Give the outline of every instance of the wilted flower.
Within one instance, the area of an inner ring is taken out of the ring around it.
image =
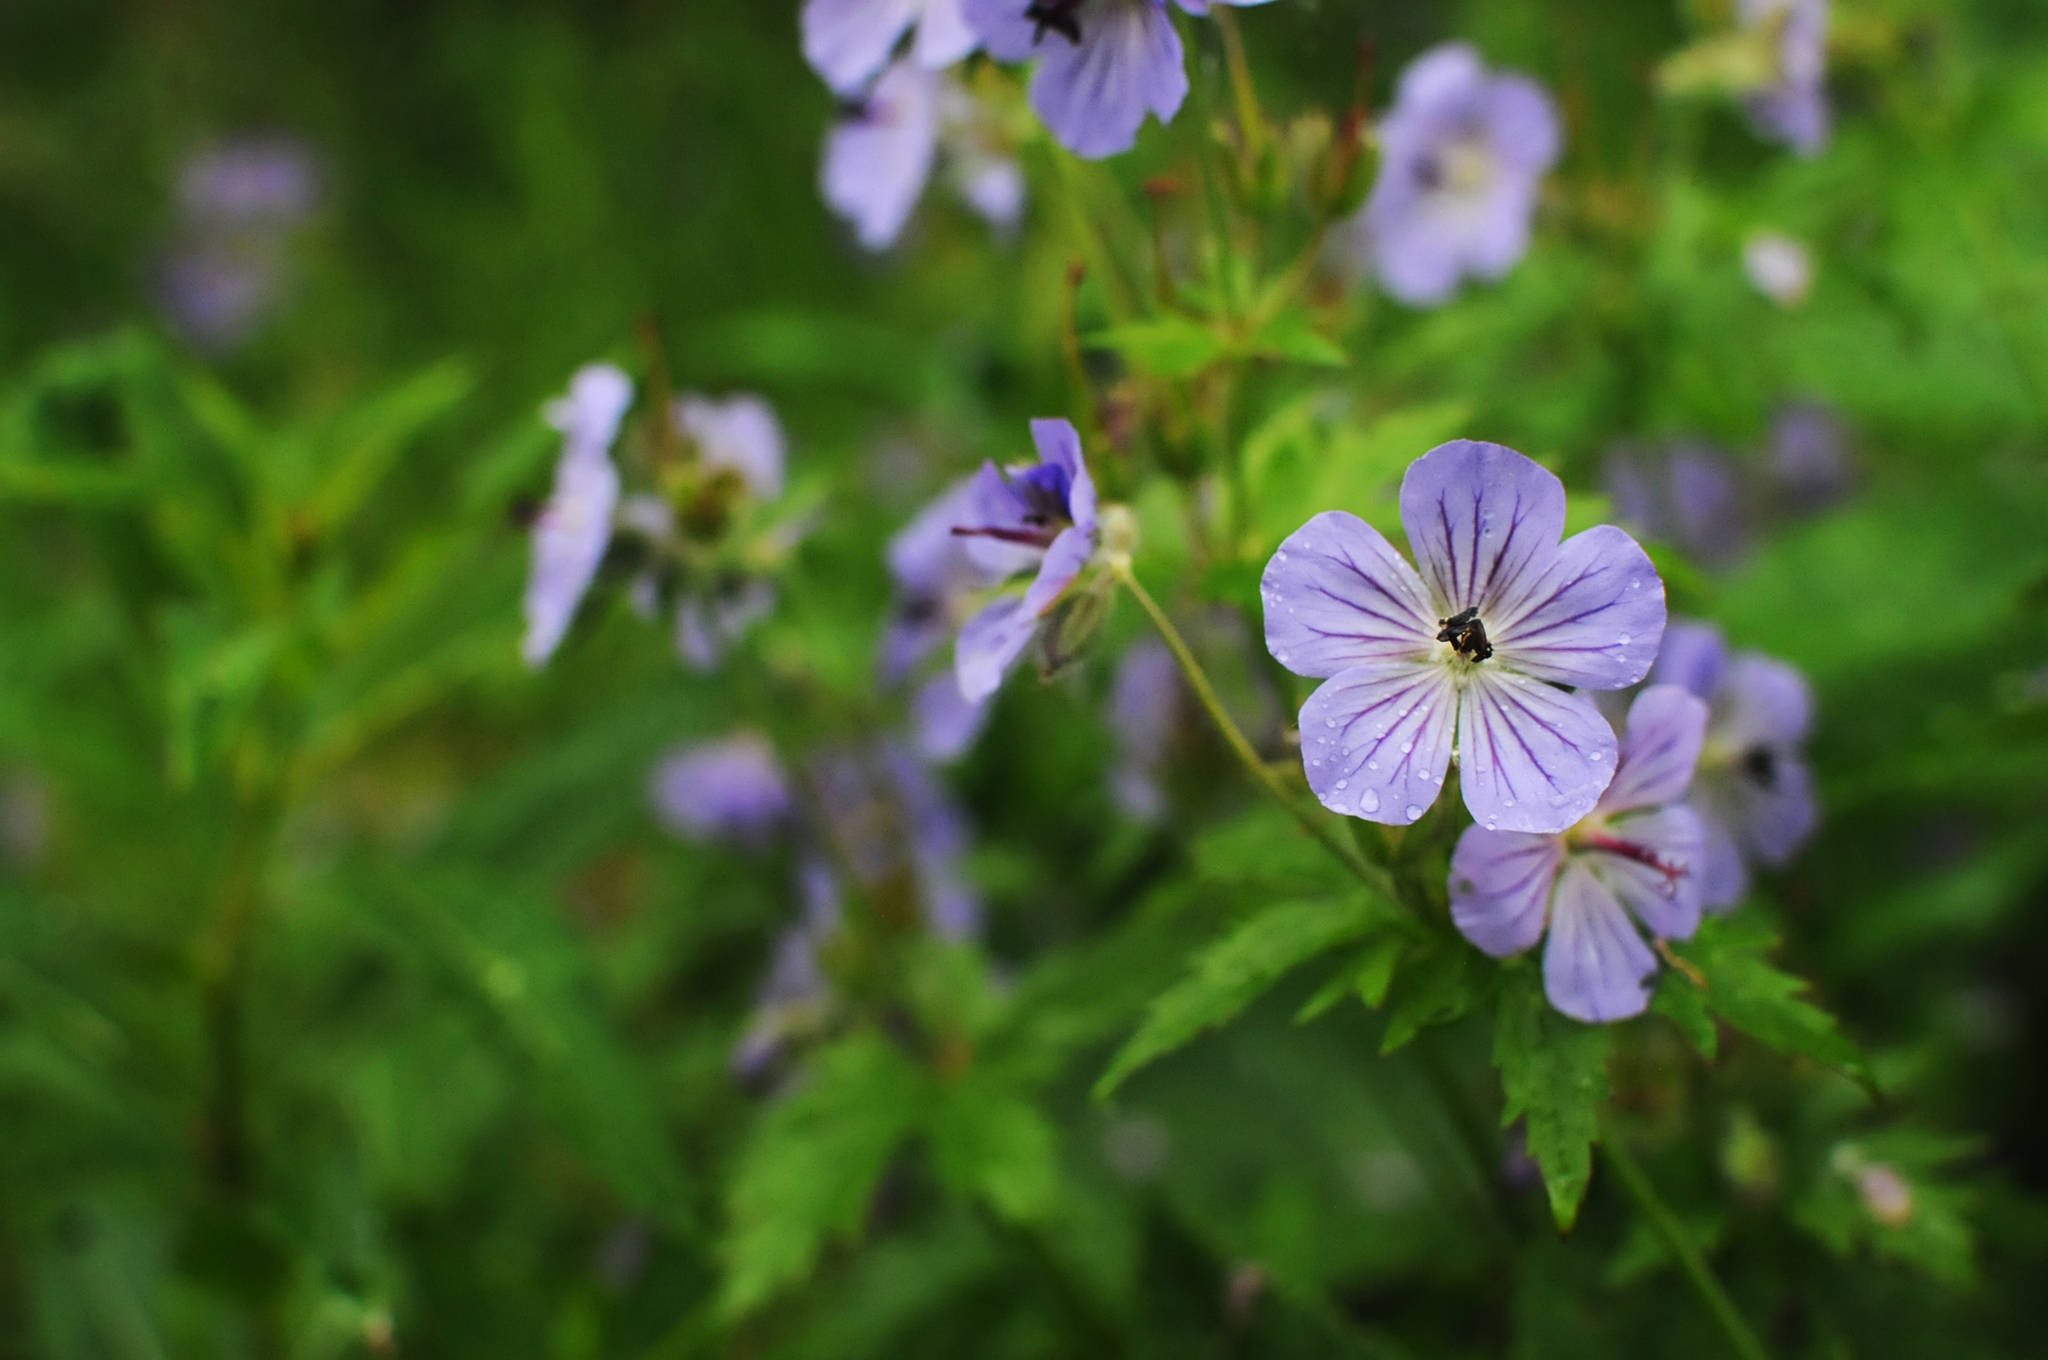
[[[1747,861],[1782,865],[1812,833],[1819,813],[1802,747],[1811,723],[1812,697],[1804,677],[1792,666],[1753,652],[1728,653],[1718,629],[1708,624],[1681,622],[1671,625],[1649,680],[1654,684],[1677,684],[1708,702],[1710,716],[1689,803],[1698,811],[1705,835],[1701,901],[1709,911],[1733,906],[1748,890]]]
[[[1074,426],[1063,419],[1037,419],[1030,426],[1042,462],[1002,469],[989,461],[975,477],[965,521],[954,526],[953,533],[971,541],[970,551],[992,568],[1011,575],[1036,561],[1038,573],[1022,596],[1005,596],[988,604],[962,627],[956,647],[956,666],[961,691],[971,702],[983,702],[999,688],[1004,675],[1036,634],[1038,626],[1094,555],[1096,539],[1096,495]]]
[[[1275,658],[1299,675],[1327,679],[1300,710],[1306,776],[1320,800],[1334,811],[1392,824],[1414,823],[1436,798],[1450,762],[1455,728],[1465,803],[1487,829],[1557,833],[1590,812],[1612,775],[1615,735],[1587,696],[1557,688],[1618,689],[1641,680],[1657,653],[1665,622],[1664,586],[1641,547],[1618,527],[1599,525],[1560,543],[1567,505],[1560,480],[1531,460],[1500,445],[1458,440],[1433,449],[1409,467],[1400,490],[1401,517],[1422,574],[1403,560],[1377,530],[1347,512],[1324,512],[1287,539],[1267,566],[1262,583],[1267,643]]]
[[[1804,156],[1817,154],[1828,142],[1830,115],[1825,89],[1828,0],[1739,0],[1738,15],[1744,28],[1772,39],[1773,79],[1746,100],[1750,116],[1760,134],[1783,142]]]
[[[1793,402],[1780,409],[1773,422],[1767,452],[1768,468],[1786,505],[1794,511],[1813,512],[1843,497],[1853,479],[1845,430],[1831,408],[1817,402]]]
[[[1379,126],[1380,169],[1353,233],[1387,293],[1412,306],[1431,306],[1449,299],[1465,275],[1491,280],[1503,277],[1526,252],[1540,183],[1559,156],[1560,132],[1552,101],[1537,84],[1520,75],[1489,73],[1472,47],[1456,43],[1435,47],[1412,62],[1399,79],[1395,105]]]
[[[963,0],[967,16],[992,58],[1009,62],[1039,59],[1028,91],[1032,105],[1055,139],[1077,155],[1095,160],[1131,149],[1148,112],[1164,122],[1173,118],[1188,92],[1183,49],[1165,0]],[[1176,0],[1189,14],[1206,15],[1209,3],[1256,4],[1266,0]]]
[[[592,364],[577,371],[567,396],[549,405],[545,416],[565,437],[551,496],[535,517],[532,532],[532,559],[525,601],[527,628],[521,652],[529,666],[542,666],[558,646],[601,563],[610,541],[621,482],[609,452],[633,396],[632,382],[619,368],[605,364]]]
[[[855,94],[888,63],[903,35],[914,25],[917,30],[909,59],[924,70],[936,70],[956,63],[973,51],[978,42],[962,11],[962,0],[806,0],[801,16],[803,52],[808,63],[837,94]]]
[[[1711,567],[1729,566],[1741,558],[1749,545],[1742,490],[1735,468],[1720,450],[1698,439],[1677,439],[1655,452],[1623,447],[1610,456],[1606,472],[1606,486],[1617,521],[1642,536],[1673,544],[1698,564]]]
[[[658,764],[650,780],[650,798],[659,822],[672,832],[698,842],[726,841],[757,849],[787,824],[795,808],[787,779],[771,745],[763,735],[750,731],[675,749]]]
[[[1812,287],[1813,265],[1808,251],[1800,242],[1780,232],[1764,231],[1752,235],[1745,243],[1743,250],[1744,269],[1751,284],[1760,293],[1783,308],[1794,308],[1804,303]]]
[[[1530,949],[1549,930],[1543,965],[1547,997],[1558,1011],[1590,1024],[1638,1015],[1646,1006],[1656,961],[1630,916],[1661,938],[1689,939],[1700,922],[1703,831],[1695,811],[1679,802],[1691,781],[1707,721],[1707,704],[1675,685],[1645,688],[1629,710],[1613,778],[1591,814],[1562,834],[1538,835],[1468,827],[1453,853],[1449,879],[1451,912],[1459,931],[1487,954],[1503,957]]]

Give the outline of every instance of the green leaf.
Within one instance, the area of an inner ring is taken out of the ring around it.
[[[1190,377],[1225,355],[1225,342],[1212,328],[1190,319],[1171,314],[1108,328],[1087,337],[1091,345],[1114,350],[1133,366],[1158,377],[1173,379]]]
[[[1013,1090],[1000,1089],[982,1076],[972,1075],[944,1089],[931,1125],[932,1151],[939,1174],[957,1193],[984,1199],[1007,1218],[1026,1222],[1044,1218],[1056,1202],[1061,1178],[1056,1130],[1031,1102]]]
[[[1840,1031],[1834,1017],[1800,997],[1809,987],[1803,978],[1778,970],[1763,957],[1777,947],[1778,939],[1770,924],[1755,912],[1707,920],[1694,940],[1675,949],[1703,977],[1705,1006],[1715,1016],[1787,1056],[1801,1056],[1837,1070],[1868,1086],[1873,1078],[1856,1044]]]
[[[1389,1055],[1413,1040],[1423,1029],[1455,1021],[1473,1010],[1486,991],[1488,981],[1481,976],[1477,953],[1462,941],[1443,940],[1402,973],[1379,1051]]]
[[[1312,315],[1296,308],[1275,315],[1250,341],[1245,350],[1252,356],[1287,360],[1314,365],[1340,368],[1349,365],[1350,358],[1341,345],[1315,329]]]
[[[1296,1013],[1296,1023],[1305,1023],[1322,1015],[1346,996],[1357,995],[1369,1008],[1377,1009],[1384,1004],[1401,953],[1407,943],[1407,936],[1390,931],[1370,938],[1360,953],[1344,966]]]
[[[1712,1060],[1717,1056],[1719,1032],[1708,1004],[1706,990],[1678,968],[1662,972],[1650,1009],[1671,1020],[1705,1059]]]
[[[1556,1012],[1546,1000],[1533,969],[1523,969],[1503,992],[1495,1032],[1493,1059],[1500,1071],[1505,1098],[1502,1125],[1524,1119],[1528,1150],[1540,1169],[1559,1231],[1571,1230],[1590,1179],[1592,1146],[1599,1134],[1599,1110],[1611,1093],[1604,1066],[1612,1050],[1612,1032],[1607,1027],[1583,1025]]]
[[[1361,893],[1344,898],[1295,901],[1272,907],[1244,923],[1198,955],[1189,974],[1152,1002],[1136,1033],[1123,1045],[1093,1089],[1097,1100],[1106,1097],[1136,1070],[1234,1017],[1288,971],[1332,947],[1365,934],[1392,919],[1392,908]]]
[[[720,1305],[726,1317],[743,1316],[807,1274],[829,1238],[852,1236],[866,1217],[875,1187],[892,1154],[928,1109],[932,1091],[923,1072],[887,1039],[871,1033],[854,1036],[814,1054],[803,1088],[767,1113],[735,1168],[727,1201],[729,1226],[721,1251],[727,1270]]]

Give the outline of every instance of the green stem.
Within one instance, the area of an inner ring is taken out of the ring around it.
[[[1383,869],[1367,862],[1354,848],[1343,843],[1293,797],[1277,774],[1264,762],[1222,704],[1211,681],[1168,616],[1135,577],[1126,563],[1111,567],[1118,579],[1143,609],[1174,656],[1199,701],[1241,764],[1265,793],[1366,886],[1390,902],[1402,902],[1391,876]]]
[[[1642,1169],[1629,1152],[1618,1130],[1609,1123],[1600,1143],[1623,1188],[1673,1256],[1717,1322],[1732,1351],[1743,1360],[1768,1360],[1767,1353],[1715,1276],[1675,1215],[1661,1200]]]
[[[1265,126],[1249,64],[1235,18],[1225,7],[1211,10],[1210,17],[1222,41],[1244,152],[1248,161],[1254,158],[1262,147]]]

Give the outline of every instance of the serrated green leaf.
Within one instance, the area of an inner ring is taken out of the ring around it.
[[[1405,935],[1389,931],[1368,940],[1359,954],[1337,971],[1301,1008],[1295,1016],[1296,1023],[1305,1023],[1322,1015],[1347,996],[1355,995],[1370,1008],[1377,1009],[1384,1003],[1400,954],[1406,943]]]
[[[1182,1046],[1202,1032],[1228,1021],[1295,967],[1334,946],[1356,938],[1394,919],[1392,908],[1359,892],[1346,897],[1290,902],[1263,911],[1199,954],[1188,976],[1153,1001],[1136,1033],[1123,1045],[1093,1089],[1096,1099],[1105,1098],[1137,1069]]]
[[[1456,1020],[1471,1012],[1485,992],[1486,981],[1481,977],[1477,953],[1461,941],[1441,941],[1430,951],[1421,955],[1399,978],[1380,1051],[1383,1055],[1393,1053],[1413,1040],[1422,1030]]]
[[[1718,1054],[1718,1029],[1708,1006],[1705,989],[1677,969],[1668,969],[1661,975],[1650,1009],[1671,1020],[1704,1058],[1712,1061]]]
[[[932,1151],[939,1174],[956,1193],[985,1200],[1005,1217],[1026,1222],[1044,1217],[1056,1202],[1060,1181],[1057,1131],[1032,1103],[1015,1091],[999,1089],[987,1080],[972,1076],[942,1090],[931,1124]]]
[[[1776,968],[1763,957],[1777,946],[1779,940],[1767,921],[1754,912],[1733,917],[1708,919],[1694,940],[1675,949],[1703,977],[1705,1005],[1712,1014],[1784,1055],[1806,1057],[1869,1085],[1872,1079],[1866,1062],[1856,1044],[1840,1031],[1833,1016],[1802,998],[1809,985],[1804,979]]]
[[[1295,309],[1281,312],[1270,320],[1246,346],[1246,352],[1255,357],[1280,359],[1319,366],[1345,367],[1351,360],[1341,345],[1315,329],[1313,319],[1307,312]]]
[[[1225,342],[1212,328],[1185,317],[1167,315],[1108,328],[1087,337],[1090,345],[1115,350],[1133,366],[1159,377],[1171,379],[1190,377],[1225,355]]]
[[[1599,1136],[1599,1111],[1611,1093],[1604,1066],[1612,1050],[1612,1032],[1605,1026],[1585,1025],[1561,1015],[1550,1006],[1532,970],[1521,970],[1521,975],[1503,990],[1495,1031],[1493,1061],[1500,1072],[1505,1099],[1502,1124],[1523,1119],[1528,1149],[1540,1168],[1555,1221],[1561,1232],[1571,1230],[1590,1179],[1592,1146]]]

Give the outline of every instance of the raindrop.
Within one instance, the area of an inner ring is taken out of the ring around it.
[[[1337,721],[1333,718],[1326,720],[1326,727],[1333,729],[1337,726]]]
[[[1336,783],[1337,790],[1345,790],[1348,786],[1348,779],[1339,779]]]
[[[1642,583],[1640,578],[1633,578],[1630,582],[1630,589],[1639,589]]]
[[[1489,818],[1485,825],[1487,830],[1494,831],[1498,829],[1497,819]]]
[[[1363,812],[1369,813],[1377,811],[1380,805],[1380,797],[1376,790],[1367,789],[1361,796],[1359,804],[1360,808]]]
[[[1616,639],[1616,645],[1625,647],[1631,643],[1631,635],[1623,631]]]
[[[1419,818],[1422,814],[1423,810],[1419,805],[1413,804],[1409,804],[1404,810],[1405,817],[1411,822]]]
[[[1502,801],[1504,807],[1511,808],[1514,806],[1514,800],[1509,797],[1504,797]]]
[[[1367,761],[1367,769],[1371,771],[1377,771],[1379,767],[1376,759]]]
[[[1413,741],[1403,742],[1401,750],[1404,755],[1412,752],[1413,748]]]

